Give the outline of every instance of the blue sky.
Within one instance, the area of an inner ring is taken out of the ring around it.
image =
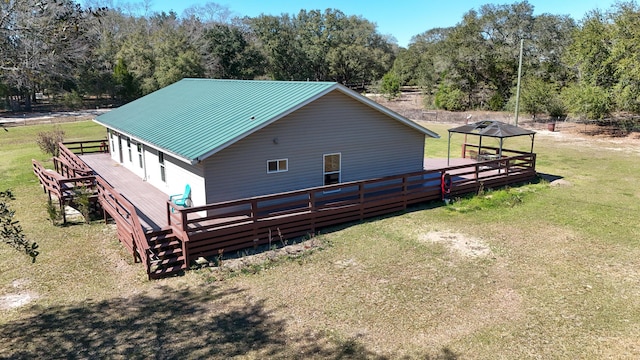
[[[285,13],[295,15],[302,9],[311,10],[318,9],[323,10],[329,8],[339,9],[347,15],[358,15],[377,24],[379,33],[391,35],[396,38],[400,46],[406,47],[413,36],[433,28],[454,26],[461,21],[463,15],[471,9],[478,9],[485,4],[510,4],[518,1],[464,0],[394,0],[390,1],[374,0],[296,0],[222,0],[213,2],[226,7],[236,16],[245,16],[254,17],[261,14],[278,15]],[[596,9],[607,10],[614,4],[616,0],[530,0],[529,3],[533,5],[535,15],[546,13],[558,15],[568,15],[577,21],[581,20],[588,11]],[[198,0],[150,0],[152,11],[175,11],[179,16],[185,8],[195,4],[203,4],[212,1]]]

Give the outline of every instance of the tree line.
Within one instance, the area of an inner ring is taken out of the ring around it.
[[[152,13],[143,16],[120,7],[105,6],[99,1],[88,2],[83,6],[71,0],[10,0],[0,2],[0,44],[2,51],[0,62],[0,93],[10,100],[20,100],[28,108],[38,93],[45,92],[81,96],[108,97],[128,101],[149,93],[186,77],[201,77],[231,79],[255,79],[335,81],[351,86],[371,84],[391,68],[396,50],[392,42],[377,32],[375,24],[359,16],[349,16],[336,9],[301,11],[295,15],[261,15],[257,17],[231,18],[228,9],[214,3],[188,8],[180,18],[175,12]]]
[[[414,37],[408,49],[400,49],[391,72],[387,75],[399,83],[419,86],[426,94],[426,106],[450,110],[478,109],[499,110],[514,110],[520,45],[523,39],[523,52],[521,109],[534,116],[541,114],[559,117],[569,114],[579,118],[602,119],[614,112],[640,113],[640,9],[635,1],[619,2],[607,10],[593,9],[577,22],[568,16],[547,14],[533,16],[534,6],[524,1],[506,5],[485,5],[464,15],[460,23],[453,27],[432,29]]]
[[[41,92],[56,97],[70,106],[90,97],[128,102],[186,77],[320,81],[335,81],[354,88],[382,91],[392,95],[403,85],[417,87],[424,93],[426,107],[454,110],[478,109],[513,110],[521,39],[524,45],[521,109],[535,115],[563,116],[567,114],[590,118],[602,118],[615,111],[640,113],[640,10],[634,1],[617,3],[608,10],[593,10],[577,21],[565,15],[533,14],[535,7],[526,1],[503,5],[488,4],[467,12],[456,26],[431,29],[415,36],[407,48],[400,48],[392,37],[380,34],[374,23],[360,16],[347,15],[337,9],[301,10],[297,14],[263,15],[255,17],[233,17],[228,8],[214,3],[190,7],[179,16],[174,12],[151,13],[148,9],[117,6],[107,0],[88,0],[81,5],[72,0],[0,0],[0,98],[5,99],[4,108],[28,110]]]

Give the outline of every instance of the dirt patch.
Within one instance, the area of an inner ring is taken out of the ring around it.
[[[14,290],[14,292],[0,296],[0,310],[6,310],[20,307],[25,305],[37,298],[37,295],[25,289],[29,282],[24,279],[17,279],[12,282],[12,286]]]
[[[492,253],[489,247],[485,243],[480,240],[460,233],[456,233],[445,231],[433,231],[420,235],[420,241],[445,244],[451,251],[455,252],[465,257],[473,258],[490,256]]]

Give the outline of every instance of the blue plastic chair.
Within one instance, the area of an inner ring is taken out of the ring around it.
[[[180,194],[171,195],[168,200],[179,206],[185,207],[189,207],[192,206],[192,201],[190,197],[191,195],[191,188],[189,184],[187,184],[184,193]],[[173,207],[172,209],[171,208],[172,212],[174,211]]]

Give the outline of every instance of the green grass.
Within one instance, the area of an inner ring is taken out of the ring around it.
[[[639,268],[640,250],[640,190],[638,186],[640,145],[536,135],[537,171],[565,179],[570,185],[552,187],[547,181],[508,189],[488,189],[481,196],[461,199],[450,206],[431,204],[400,214],[356,224],[320,235],[330,246],[293,261],[282,261],[215,282],[209,269],[192,270],[182,277],[146,282],[143,265],[135,264],[116,239],[114,228],[98,223],[55,228],[46,219],[46,196],[41,192],[30,170],[30,158],[45,159],[32,140],[41,128],[14,128],[0,137],[0,183],[19,191],[13,205],[28,237],[40,244],[41,254],[35,264],[8,246],[0,246],[0,295],[30,292],[36,297],[30,304],[11,310],[0,310],[0,337],[14,341],[0,344],[0,357],[113,357],[140,358],[157,357],[258,359],[263,358],[373,359],[394,358],[467,359],[561,358],[565,359],[640,358],[640,272]],[[432,232],[461,235],[467,244],[483,244],[491,251],[487,257],[463,256],[446,243],[434,243],[424,239]],[[428,127],[442,135],[441,139],[427,139],[426,151],[429,156],[447,156],[447,126],[435,124]],[[103,130],[89,122],[62,126],[69,137],[101,138]],[[452,154],[459,155],[460,143],[452,141]],[[528,149],[528,137],[520,144],[505,144]]]

